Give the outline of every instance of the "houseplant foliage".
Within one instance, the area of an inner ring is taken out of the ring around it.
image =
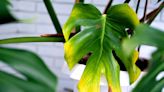
[[[54,92],[56,89],[57,78],[56,77],[47,67],[43,62],[43,60],[35,54],[29,51],[11,48],[8,48],[0,46],[0,61],[6,64],[17,72],[17,74],[13,74],[0,70],[0,92]],[[8,8],[10,3],[9,2],[8,0],[1,0],[0,3],[0,24],[3,24],[11,22],[16,22],[16,20],[11,14]],[[46,39],[44,38],[43,38],[44,40]],[[19,77],[18,75],[19,73]]]
[[[65,53],[65,57],[69,67],[70,67],[71,70],[75,64],[80,61],[83,57],[89,53],[93,53],[92,54],[87,62],[86,67],[79,83],[78,87],[80,92],[99,92],[100,88],[99,86],[100,82],[100,78],[103,73],[105,75],[108,82],[109,88],[111,90],[114,92],[120,92],[121,90],[119,80],[119,76],[120,70],[119,66],[112,53],[113,50],[119,52],[121,51],[121,39],[129,37],[128,36],[125,30],[125,28],[127,28],[134,29],[139,23],[139,18],[138,20],[136,13],[127,5],[129,4],[121,4],[113,6],[107,11],[107,14],[102,15],[98,9],[92,5],[88,4],[77,3],[74,7],[70,16],[70,17],[64,26],[63,31],[63,32],[66,42],[64,46]],[[124,63],[127,69],[130,76],[130,80],[132,84],[135,80],[136,80],[140,73],[140,71],[136,65],[132,58],[131,60],[126,60]],[[70,39],[69,38],[71,32],[75,27],[80,25],[85,27],[85,29],[74,36]],[[84,12],[88,9],[89,9],[88,12]]]
[[[133,92],[163,92],[162,89],[164,86],[164,78],[162,78],[160,77],[159,76],[161,72],[163,72],[164,70],[164,58],[163,60],[164,54],[164,50],[158,50],[152,55],[153,57],[151,61],[150,60],[151,64],[150,68],[146,76],[145,75],[142,79],[134,89]],[[159,79],[157,78],[159,77]]]
[[[57,81],[56,76],[54,76],[52,72],[50,72],[41,59],[35,54],[31,52],[25,50],[15,49],[0,47],[0,60],[4,63],[8,65],[18,72],[17,73],[21,75],[22,77],[2,71],[0,71],[0,91],[3,92],[54,92],[56,89],[56,85]]]
[[[163,78],[157,81],[155,78],[163,69],[163,54],[164,47],[163,49],[164,38],[163,40],[164,33],[158,30],[145,25],[140,24],[139,20],[135,12],[130,8],[128,4],[121,4],[110,7],[113,0],[110,0],[108,5],[104,14],[101,14],[99,10],[94,6],[90,4],[83,4],[84,0],[76,0],[76,3],[69,18],[65,24],[63,28],[63,33],[55,12],[50,1],[51,0],[43,0],[50,16],[58,34],[47,34],[40,37],[28,37],[14,38],[4,39],[0,40],[0,44],[18,43],[27,42],[64,42],[65,58],[70,69],[72,69],[76,63],[78,63],[86,54],[91,54],[87,62],[86,67],[80,81],[78,85],[79,92],[100,92],[100,79],[101,75],[105,75],[108,83],[109,88],[109,92],[121,92],[119,80],[119,73],[120,69],[119,65],[112,52],[114,51],[121,60],[129,74],[130,82],[131,84],[137,79],[140,74],[140,70],[135,64],[138,57],[138,52],[135,50],[138,45],[149,45],[157,47],[157,51],[153,55],[149,71],[134,90],[134,92],[146,92],[152,91],[153,92],[157,92],[161,90],[163,86]],[[19,77],[2,71],[0,73],[0,91],[5,92],[45,92],[52,92],[55,90],[56,82],[56,78],[47,68],[44,64],[42,60],[35,54],[31,52],[24,50],[15,49],[0,47],[0,60],[7,64],[18,72],[23,77]],[[0,4],[3,8],[0,9],[0,18],[0,24],[17,21],[11,14],[8,9],[9,4],[8,0],[1,0]],[[144,17],[140,21],[142,22],[147,21],[144,23],[150,24],[157,15],[163,8],[163,1],[159,8],[156,9],[149,14],[144,13]],[[133,31],[133,34],[130,34],[130,38],[126,29]],[[125,3],[128,3],[132,0],[125,0]],[[79,30],[80,25],[84,30]],[[149,88],[144,91],[143,88]],[[75,29],[75,33],[71,32]],[[161,3],[161,0],[157,1]],[[136,12],[138,8],[138,4],[136,10]],[[140,0],[138,0],[139,4]],[[147,6],[147,4],[144,5]]]
[[[146,45],[153,46],[157,47],[157,49],[152,55],[152,59],[150,60],[150,64],[149,69],[147,73],[134,89],[133,92],[162,92],[162,88],[164,87],[164,77],[158,78],[160,74],[160,73],[164,71],[164,40],[163,35],[164,37],[164,32],[161,31],[157,29],[152,28],[147,25],[139,25],[136,29],[136,33],[134,35],[131,39],[125,39],[123,43],[122,47],[125,53],[124,54],[125,57],[128,58],[130,54],[133,50],[133,48],[138,47],[136,46],[143,44],[141,45]],[[128,49],[127,47],[128,44]]]
[[[16,21],[16,20],[11,14],[9,10],[10,2],[7,0],[1,0],[0,3],[1,8],[0,9],[0,24],[2,24],[10,22]]]

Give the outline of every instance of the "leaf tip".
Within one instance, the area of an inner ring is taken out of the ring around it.
[[[130,76],[130,84],[132,84],[137,80],[140,75],[141,71],[138,67],[134,67],[137,69],[133,69],[133,73],[134,71],[133,75]]]

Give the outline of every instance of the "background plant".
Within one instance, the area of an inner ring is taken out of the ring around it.
[[[136,32],[132,38],[130,39],[125,39],[123,43],[123,49],[125,57],[127,56],[127,59],[129,56],[131,52],[132,54],[133,48],[134,48],[138,45],[142,45],[140,44],[146,45],[153,46],[157,47],[157,49],[152,55],[152,59],[150,60],[150,64],[149,69],[147,75],[143,77],[143,78],[134,89],[133,91],[136,92],[162,92],[162,90],[164,83],[164,77],[158,78],[160,74],[160,73],[164,71],[164,66],[163,68],[164,63],[163,56],[164,56],[163,49],[163,43],[164,39],[162,38],[164,34],[164,32],[161,31],[157,29],[152,28],[147,25],[141,25],[136,28]],[[148,34],[150,35],[147,35],[147,31],[149,31]],[[128,49],[127,47],[128,44]]]

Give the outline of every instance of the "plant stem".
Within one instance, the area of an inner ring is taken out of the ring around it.
[[[64,39],[64,35],[62,34],[44,34],[40,36],[43,37],[63,37]],[[74,36],[74,35],[78,33],[71,33],[70,37]]]
[[[104,13],[105,15],[110,7],[111,7],[113,0],[110,0],[106,7],[104,11]]]
[[[0,44],[4,44],[17,43],[21,43],[34,42],[65,42],[64,37],[18,37],[16,38],[12,38],[4,39],[0,40]]]
[[[158,0],[157,2],[159,3],[159,2],[163,0]]]
[[[53,8],[52,4],[50,0],[43,0],[49,14],[55,28],[57,32],[58,33],[62,33],[62,29],[56,14]]]
[[[164,7],[164,3],[163,1],[157,9],[155,9],[155,10],[152,14],[151,12],[152,16],[150,16],[149,21],[148,19],[147,24],[149,24],[149,25],[153,22],[156,17],[160,12],[163,8]],[[149,16],[148,15],[148,17],[149,17]]]
[[[140,4],[140,0],[138,0],[136,8],[136,13],[138,13],[139,6]]]
[[[157,17],[154,15],[158,15],[163,8],[164,6],[164,2],[162,2],[159,7],[153,10],[149,13],[146,15],[146,20],[148,20],[152,17],[155,16],[153,17]],[[140,20],[142,23],[144,20],[143,16]],[[151,24],[151,23],[150,22],[150,24]]]
[[[128,3],[132,0],[125,0],[124,3]]]
[[[84,3],[84,0],[75,0],[75,3],[80,3],[80,2]]]
[[[143,21],[141,22],[145,22],[146,20],[146,16],[147,18],[146,14],[147,12],[148,0],[146,0],[144,10]],[[141,45],[139,45],[137,50],[138,50],[139,53],[140,51]]]
[[[146,16],[147,18],[146,14],[147,12],[148,0],[146,0],[144,9],[143,22],[147,21],[146,20]]]

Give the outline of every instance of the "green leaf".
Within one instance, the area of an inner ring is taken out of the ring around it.
[[[73,30],[74,27],[80,25],[85,26],[87,23],[87,25],[91,25],[95,23],[94,18],[95,20],[100,18],[101,17],[101,13],[93,6],[91,5],[83,4],[79,3],[81,4],[75,4],[75,5],[71,14],[69,18],[65,24],[63,28],[63,33],[66,41],[68,40],[72,30]],[[85,23],[84,24],[82,20],[83,20],[86,19]],[[90,9],[88,14],[86,11],[87,10]],[[86,12],[85,14],[83,13]],[[81,7],[82,6],[84,7]]]
[[[23,77],[19,77],[2,71],[0,71],[0,92],[54,92],[56,89],[57,78],[53,74],[47,67],[39,57],[33,53],[25,50],[15,49],[0,47],[0,61],[8,65],[19,73]]]
[[[0,24],[2,24],[16,21],[16,20],[12,15],[9,10],[9,6],[10,6],[9,0],[0,0]]]
[[[158,78],[158,76],[160,73],[164,71],[164,49],[160,50],[162,49],[157,50],[154,54],[153,52],[152,58],[154,58],[149,62],[151,63],[150,68],[148,72],[141,80],[134,89],[133,92],[162,92],[162,88],[164,87],[164,78]]]
[[[129,39],[124,39],[122,46],[122,51],[119,51],[122,53],[118,53],[121,55],[119,56],[122,56],[124,61],[129,60],[131,60],[133,56],[135,50],[134,49],[138,46],[142,44],[143,45],[155,46],[156,47],[160,49],[164,49],[164,42],[163,35],[164,37],[164,32],[160,31],[157,29],[152,28],[147,25],[144,25],[142,24],[138,26],[135,30],[135,34]],[[135,67],[131,67],[134,69],[135,69]],[[131,68],[130,70],[132,70]],[[133,80],[132,78],[131,80]]]
[[[126,57],[123,59],[130,59],[132,57],[132,53],[133,53],[135,48],[140,45],[145,45],[154,46],[158,48],[158,49],[163,51],[164,47],[163,48],[164,44],[164,38],[163,40],[164,35],[164,32],[154,28],[147,26],[149,25],[142,24],[140,25],[137,27],[136,26],[135,33],[130,39],[125,39],[123,42],[122,46],[123,50],[122,52],[125,52],[121,54],[123,55],[121,56]],[[150,91],[138,91],[135,89],[136,91],[134,92],[152,92]],[[151,91],[154,92],[160,92],[158,91]],[[152,82],[152,85],[154,85],[153,82]],[[149,84],[148,82],[148,85],[150,85],[151,83]],[[153,62],[155,61],[154,59]],[[156,75],[151,75],[154,76]],[[146,88],[145,90],[147,90]],[[160,64],[160,61],[159,62]]]
[[[30,42],[64,42],[64,38],[62,37],[18,37],[16,38],[1,39],[0,41],[0,44],[5,44],[18,43],[23,43],[27,42],[25,43]]]
[[[129,28],[134,29],[139,23],[137,16],[133,10],[127,5],[129,4],[121,4],[113,6],[108,10],[106,15],[101,15],[100,11],[92,5],[88,4],[84,4],[78,3],[80,4],[75,4],[70,17],[66,23],[63,28],[63,32],[66,42],[64,46],[65,54],[65,58],[70,69],[72,69],[76,63],[78,63],[83,57],[89,53],[91,53],[91,55],[88,60],[84,72],[78,85],[79,91],[82,92],[100,92],[100,78],[102,74],[105,75],[108,82],[109,89],[113,92],[120,92],[121,90],[119,80],[119,76],[120,70],[119,66],[112,53],[113,50],[120,51],[121,45],[121,39],[125,37],[127,37],[127,32],[126,34],[125,28]],[[84,27],[84,30],[78,33],[74,36],[69,39],[70,34],[73,29],[79,25]],[[126,67],[127,67],[135,66],[134,62],[132,65],[133,60],[129,61]],[[133,77],[137,75],[132,72],[130,77]],[[139,72],[141,71],[137,71],[137,73]]]
[[[148,26],[149,25],[142,24],[140,25],[135,29],[135,33],[131,39],[125,39],[122,46],[123,46],[123,51],[121,51],[125,53],[123,54],[128,57],[132,55],[130,54],[132,54],[134,50],[137,46],[142,44],[143,45],[148,45],[158,47],[160,49],[164,49],[164,41],[163,36],[164,38],[164,32],[163,32],[159,30]]]

